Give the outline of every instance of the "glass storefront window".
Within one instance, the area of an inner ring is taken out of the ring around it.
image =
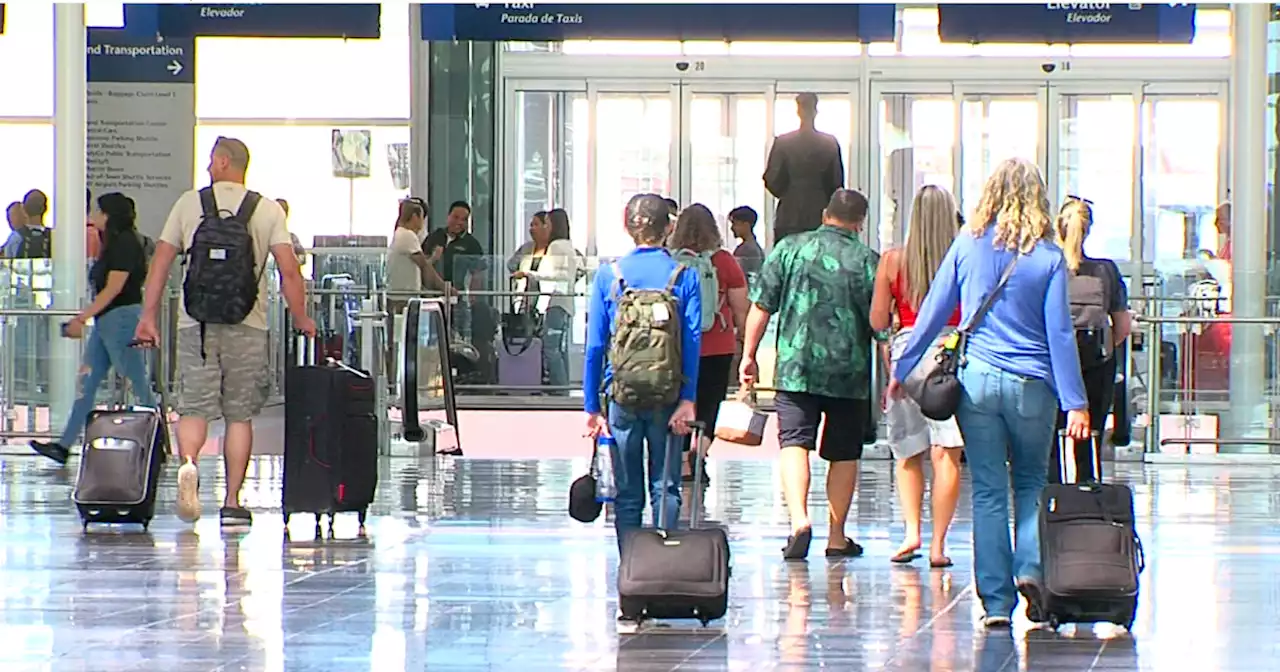
[[[54,129],[51,123],[6,123],[0,120],[0,145],[10,157],[19,157],[8,161],[0,161],[0,187],[4,188],[0,196],[0,208],[5,208],[9,203],[21,200],[27,191],[38,188],[52,197],[54,184]],[[0,213],[0,230],[7,239],[9,228],[4,216]]]

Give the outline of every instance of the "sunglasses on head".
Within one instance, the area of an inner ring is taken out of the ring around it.
[[[1091,207],[1094,205],[1094,202],[1089,199],[1074,195],[1068,195],[1067,199],[1081,202]]]

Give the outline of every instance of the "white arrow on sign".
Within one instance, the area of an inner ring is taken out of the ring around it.
[[[175,60],[170,61],[172,62],[165,67],[173,76],[177,76],[182,72],[184,68],[182,64]]]

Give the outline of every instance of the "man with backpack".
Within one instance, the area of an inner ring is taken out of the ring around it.
[[[594,438],[611,436],[616,444],[613,462],[618,490],[614,509],[620,547],[625,531],[640,527],[647,495],[666,498],[667,520],[658,521],[659,503],[653,502],[654,525],[674,530],[680,509],[680,470],[667,461],[680,459],[680,448],[668,440],[671,433],[686,435],[694,418],[702,328],[701,292],[697,273],[676,262],[663,246],[672,226],[670,209],[660,196],[642,193],[631,198],[625,211],[625,229],[637,246],[632,252],[598,270],[590,291],[584,378],[584,391],[588,433]],[[608,396],[607,411],[601,399],[602,393]]]
[[[3,257],[13,259],[51,259],[51,244],[52,234],[43,222],[48,210],[48,200],[46,195],[38,189],[32,189],[24,196],[21,206],[23,216],[21,226],[16,226],[16,222],[10,221],[12,231],[3,248]]]
[[[223,525],[248,525],[253,518],[238,502],[253,443],[252,419],[259,414],[267,398],[269,381],[266,265],[272,256],[280,273],[281,287],[296,329],[314,338],[316,325],[307,315],[304,284],[280,205],[244,187],[250,152],[242,141],[221,137],[214,143],[208,170],[213,184],[206,188],[186,192],[173,207],[156,246],[145,287],[143,312],[135,337],[141,344],[158,344],[157,312],[172,266],[179,253],[186,254],[182,312],[178,322],[178,367],[181,385],[177,439],[182,463],[178,471],[178,517],[192,523],[200,517],[198,457],[207,439],[209,422],[221,417],[226,423],[223,451],[226,474],[226,492],[220,517]]]

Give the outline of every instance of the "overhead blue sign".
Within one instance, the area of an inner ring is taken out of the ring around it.
[[[1196,6],[1188,3],[1092,3],[1050,2],[1038,4],[938,4],[939,32],[942,41],[952,43],[1141,43],[1186,44],[1194,40]]]
[[[153,37],[147,38],[128,35],[123,30],[91,29],[87,33],[87,81],[91,83],[107,82],[120,83],[179,83],[192,84],[195,80],[195,38],[165,38],[162,42]]]
[[[311,38],[379,38],[380,32],[381,4],[209,4],[191,3],[187,4],[126,4],[126,30],[132,34],[157,33],[170,37],[229,36],[236,37]]]
[[[578,39],[777,41],[835,41],[892,42],[895,36],[895,5],[891,4],[625,4],[553,4],[519,3],[421,4],[422,40],[523,41],[558,41]]]

